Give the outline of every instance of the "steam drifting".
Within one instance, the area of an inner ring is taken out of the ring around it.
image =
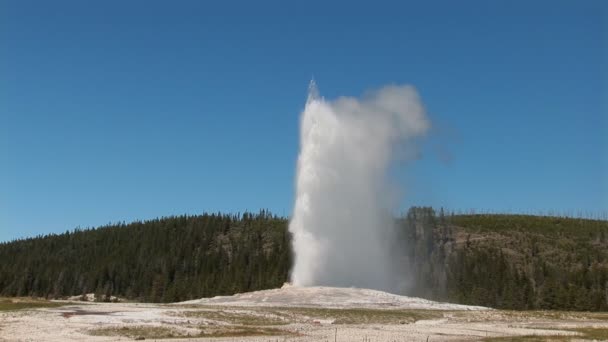
[[[394,223],[392,213],[396,202],[387,180],[387,170],[396,153],[397,147],[427,133],[430,124],[416,90],[412,87],[391,85],[369,93],[362,98],[342,97],[332,101],[327,101],[320,97],[315,82],[311,81],[308,97],[305,108],[301,115],[300,150],[297,167],[295,207],[289,229],[293,236],[295,263],[292,270],[292,283],[297,286],[312,286],[317,285],[370,288],[393,291],[398,288],[389,251]]]

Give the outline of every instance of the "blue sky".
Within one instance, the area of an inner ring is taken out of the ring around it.
[[[533,212],[547,211],[600,213],[608,211],[608,3],[604,1],[368,1],[364,2],[266,1],[13,1],[0,3],[0,241],[82,227],[168,215],[209,211],[235,212],[265,208],[286,216],[291,212],[295,164],[298,150],[298,119],[305,100],[308,81],[313,74],[325,98],[347,95],[358,96],[367,90],[391,83],[410,83],[418,89],[432,119],[434,130],[421,146],[421,159],[397,167],[393,172],[404,193],[403,208],[413,204],[462,209]]]

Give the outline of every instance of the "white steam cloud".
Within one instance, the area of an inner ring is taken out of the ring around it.
[[[387,171],[396,153],[396,147],[426,133],[430,124],[416,90],[412,87],[391,85],[369,93],[361,99],[344,97],[329,102],[318,96],[316,85],[311,81],[307,103],[301,117],[300,150],[297,167],[295,210],[288,229],[293,235],[295,261],[291,276],[293,284],[297,286],[309,286],[320,285],[371,288],[397,292],[399,286],[393,271],[390,248],[394,224],[392,213],[396,203],[387,178]]]

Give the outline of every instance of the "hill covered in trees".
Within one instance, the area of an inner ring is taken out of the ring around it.
[[[57,297],[95,292],[100,297],[114,295],[136,300],[156,302],[168,302],[270,288],[281,286],[287,277],[291,262],[290,240],[286,227],[286,220],[263,211],[256,215],[246,213],[242,215],[206,214],[198,216],[186,216],[170,217],[147,221],[112,225],[99,228],[75,231],[0,244],[0,296],[30,296]]]
[[[20,240],[0,244],[0,296],[22,296],[59,297],[94,292],[100,297],[113,295],[141,301],[168,302],[279,287],[287,280],[292,258],[290,239],[286,219],[262,211],[257,214],[246,213],[240,215],[210,214],[170,217],[147,221],[112,225]],[[608,311],[608,222],[600,220],[514,215],[447,215],[429,208],[411,208],[405,216],[396,220],[399,237],[395,242],[395,256],[412,280],[403,293],[431,299],[511,309],[565,309],[599,311]]]
[[[408,237],[401,241],[407,246],[409,266],[416,275],[416,282],[410,290],[411,294],[438,300],[508,309],[555,309],[593,311],[608,311],[608,221],[555,217],[547,217],[523,215],[476,215],[436,216],[433,210],[428,208],[415,208],[409,212],[402,225]]]

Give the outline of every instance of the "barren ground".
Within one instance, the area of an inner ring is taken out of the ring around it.
[[[391,341],[597,341],[608,340],[608,313],[548,312],[531,311],[527,312],[501,311],[431,302],[415,298],[396,296],[377,291],[354,289],[320,288],[299,289],[289,288],[172,304],[110,303],[92,303],[69,301],[0,300],[0,341],[107,341],[145,339],[150,340],[171,338],[189,341],[303,341],[372,341],[376,342]]]

